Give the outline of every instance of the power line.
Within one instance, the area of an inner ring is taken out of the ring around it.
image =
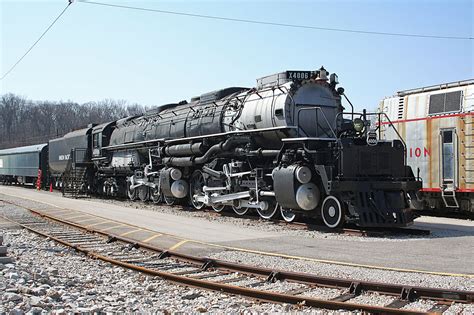
[[[234,18],[219,16],[208,15],[189,13],[174,11],[163,10],[129,6],[123,5],[103,3],[85,0],[76,0],[79,2],[96,5],[119,8],[158,13],[191,17],[216,20],[236,22],[255,24],[274,26],[294,28],[328,31],[374,35],[394,36],[403,37],[430,38],[439,39],[462,40],[473,40],[473,37],[461,36],[452,36],[430,35],[421,34],[399,33],[372,31],[357,30],[351,29],[334,28],[305,25],[290,24],[257,20]]]
[[[64,9],[54,20],[48,27],[41,35],[16,63],[0,78],[0,80],[2,80],[23,60],[38,43],[46,34],[60,18],[66,11],[73,1],[69,1],[68,5],[64,8]]]

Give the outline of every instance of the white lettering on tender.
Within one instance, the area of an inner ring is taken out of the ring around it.
[[[67,160],[71,159],[70,158],[70,154],[65,154],[67,155],[59,155],[59,157],[58,157],[60,161]]]

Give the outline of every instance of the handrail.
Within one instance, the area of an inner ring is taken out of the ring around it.
[[[378,119],[379,123],[378,129],[381,125],[381,121],[380,117],[382,114],[386,118],[388,122],[390,127],[392,127],[401,141],[404,147],[405,152],[406,153],[407,150],[406,142],[404,140],[401,136],[397,129],[394,127],[392,122],[388,116],[385,112],[381,112],[377,113],[374,113],[378,115]],[[380,134],[380,128],[379,130],[379,136]],[[407,155],[405,154],[405,156]]]
[[[378,119],[378,125],[377,127],[379,135],[379,139],[381,136],[381,131],[380,127],[382,124],[381,116],[384,116],[390,127],[393,128],[399,139],[401,141],[404,148],[404,161],[406,165],[406,163],[407,155],[406,157],[407,150],[407,146],[405,141],[393,124],[393,123],[385,112],[369,112],[369,113],[365,111],[361,113],[357,112],[346,113],[348,112],[340,112],[336,115],[335,119],[335,123],[337,124],[337,120],[344,114],[348,115],[350,114],[353,118],[355,114],[356,115],[359,115],[364,118],[365,121],[366,116],[373,116],[377,115]]]

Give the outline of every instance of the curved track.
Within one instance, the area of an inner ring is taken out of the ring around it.
[[[418,299],[428,299],[437,302],[427,313],[439,313],[449,308],[452,303],[472,303],[474,299],[474,292],[417,287],[407,287],[382,283],[357,281],[348,279],[321,277],[315,275],[262,268],[193,256],[159,248],[143,242],[137,242],[128,238],[65,221],[30,210],[21,216],[6,215],[6,219],[15,222],[28,230],[73,248],[88,255],[120,266],[163,278],[180,284],[239,295],[265,301],[290,303],[329,309],[360,310],[375,313],[408,313],[412,314],[425,313],[401,308]],[[385,306],[377,306],[353,303],[351,299],[370,292],[393,296],[393,301]],[[338,294],[329,300],[306,295],[316,289],[337,290]],[[294,289],[278,292],[278,281],[287,281],[294,284]]]

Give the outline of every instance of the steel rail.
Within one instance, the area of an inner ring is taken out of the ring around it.
[[[271,269],[240,264],[190,255],[157,247],[150,244],[138,241],[109,232],[105,232],[52,216],[33,209],[11,203],[27,210],[39,216],[86,231],[98,234],[107,237],[112,241],[121,241],[132,245],[137,248],[142,248],[159,253],[163,257],[168,257],[191,263],[223,270],[238,272],[246,274],[258,275],[277,280],[284,280],[332,288],[341,288],[348,289],[355,286],[359,291],[366,291],[402,297],[408,293],[410,299],[427,299],[445,302],[474,303],[474,291],[469,291],[433,288],[414,286],[389,284],[385,283],[328,277],[324,277],[311,274]]]
[[[83,253],[90,257],[98,259],[119,266],[162,278],[177,284],[191,286],[197,288],[243,296],[270,302],[297,304],[334,310],[346,309],[347,310],[360,310],[373,313],[390,314],[435,314],[437,313],[424,312],[379,306],[352,303],[329,300],[324,300],[306,296],[299,296],[242,287],[192,278],[152,269],[139,266],[116,259],[108,257],[69,242],[62,239],[28,226],[28,223],[24,224],[5,217],[8,220],[17,224],[27,230],[52,240]]]

